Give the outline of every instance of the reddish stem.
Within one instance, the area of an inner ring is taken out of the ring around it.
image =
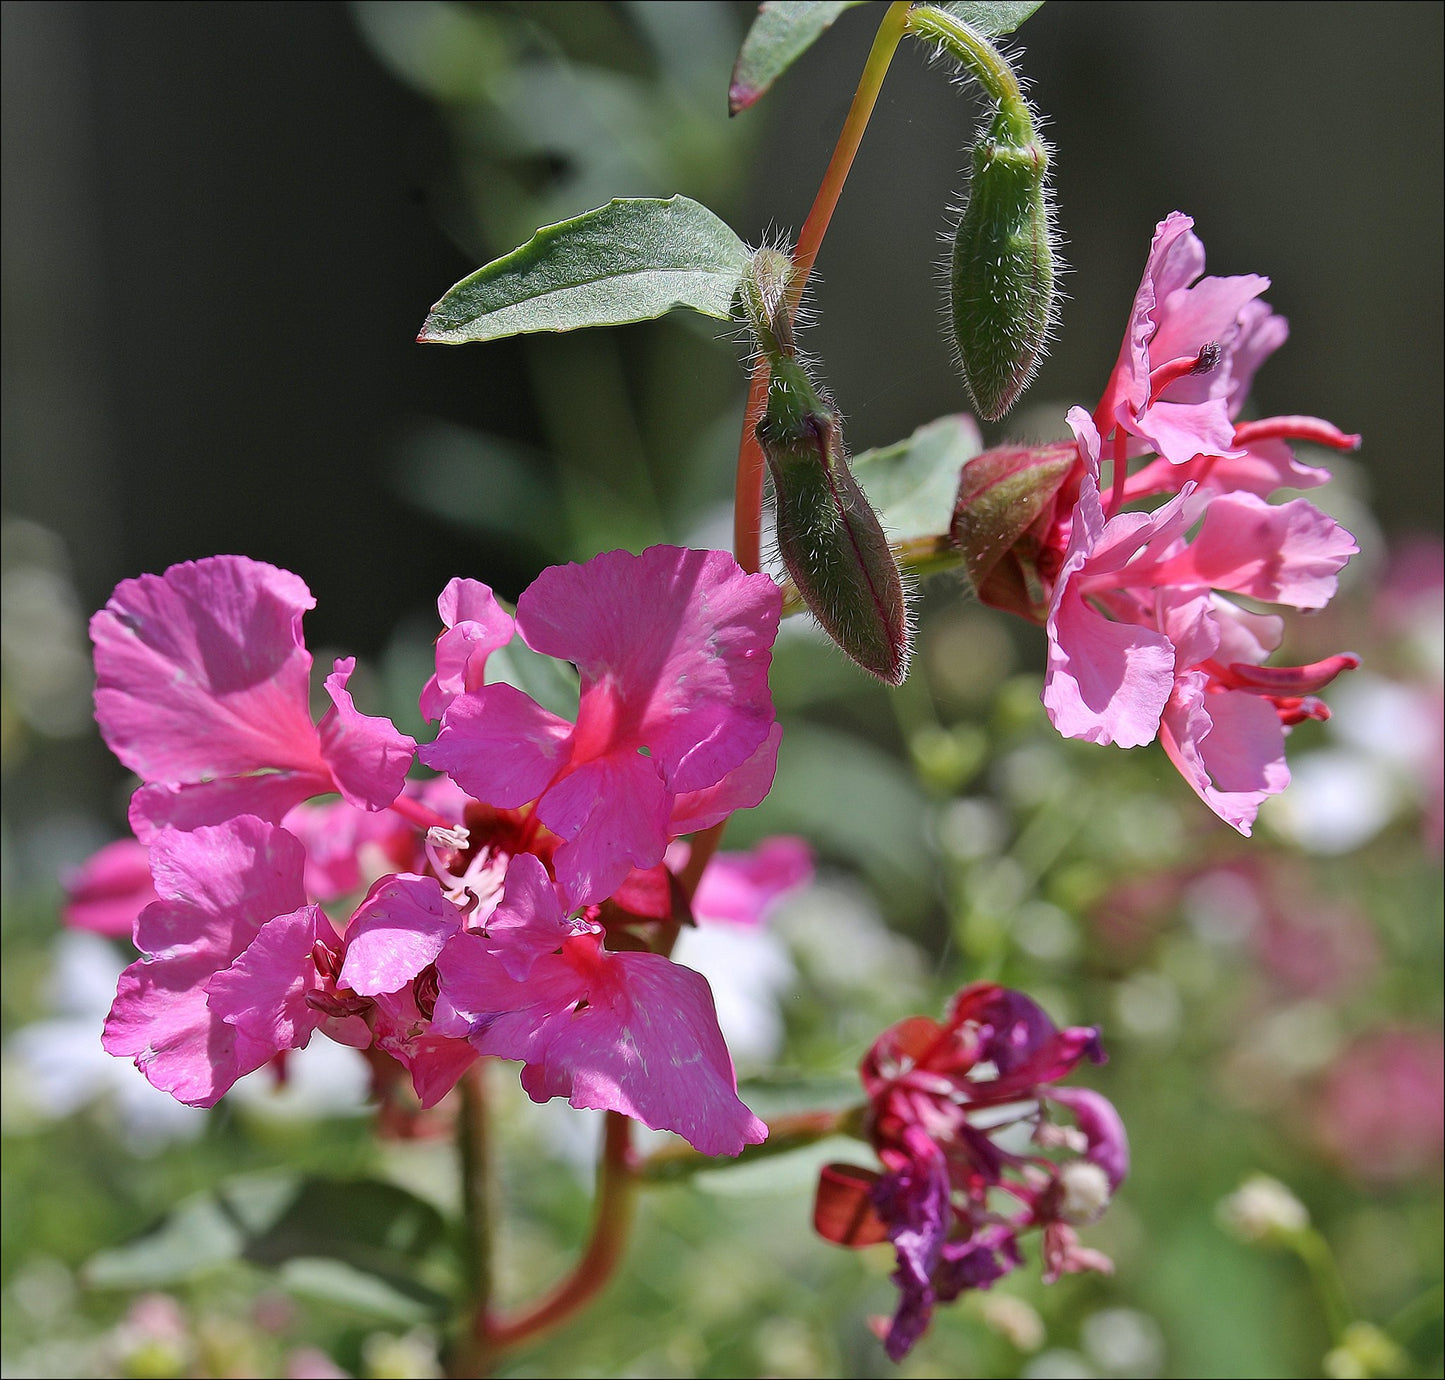
[[[786,296],[787,318],[792,321],[865,131],[893,55],[905,33],[910,5],[907,0],[894,0],[880,24],[835,149],[791,255],[793,265]],[[740,566],[751,573],[759,570],[764,457],[754,431],[766,404],[769,370],[765,357],[760,356],[753,365],[739,448],[735,498],[734,553]]]
[[[630,1119],[616,1112],[607,1113],[602,1157],[598,1169],[598,1185],[594,1218],[587,1249],[570,1274],[537,1303],[508,1318],[485,1314],[479,1320],[481,1338],[488,1348],[499,1349],[532,1337],[560,1323],[592,1299],[607,1284],[624,1251],[635,1202],[636,1179]]]

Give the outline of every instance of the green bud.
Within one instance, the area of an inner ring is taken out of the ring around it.
[[[950,319],[959,365],[980,415],[991,422],[1003,417],[1030,382],[1045,351],[1057,310],[1056,271],[1052,202],[1048,185],[1049,154],[1044,142],[1035,135],[1026,107],[1018,105],[1001,109],[972,151],[972,173],[967,204],[954,235],[950,273]]]
[[[766,409],[756,428],[775,490],[777,543],[782,559],[804,602],[830,637],[859,665],[890,685],[900,685],[906,676],[910,649],[906,604],[899,570],[880,522],[851,473],[837,412],[817,394],[801,364],[791,358],[774,358]]]
[[[793,268],[790,256],[778,249],[765,247],[754,252],[741,284],[741,296],[744,313],[761,350],[770,360],[794,354],[792,323],[787,301],[787,291]]]

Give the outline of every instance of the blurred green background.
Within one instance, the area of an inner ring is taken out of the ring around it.
[[[314,1343],[353,1375],[427,1375],[434,1342],[420,1317],[230,1261],[180,1275],[104,1259],[185,1196],[244,1171],[378,1172],[446,1201],[451,1174],[445,1141],[376,1148],[363,1118],[293,1094],[162,1126],[95,1062],[108,955],[56,947],[57,873],[123,830],[128,783],[90,726],[84,621],[119,579],[211,553],[242,552],[298,571],[317,595],[308,644],[363,657],[364,696],[412,731],[441,585],[466,573],[514,598],[544,564],[663,539],[724,545],[744,374],[715,323],[677,317],[620,330],[444,350],[411,343],[428,306],[454,281],[547,223],[619,195],[689,194],[753,242],[801,223],[847,106],[876,16],[850,11],[754,111],[726,120],[727,74],[752,10],[747,4],[568,4],[5,4],[4,63],[4,1369],[10,1375],[307,1373],[296,1349]],[[1215,1205],[1255,1169],[1287,1182],[1325,1233],[1357,1316],[1393,1328],[1394,1343],[1358,1373],[1439,1374],[1440,1056],[1441,9],[1440,5],[1047,4],[1018,35],[1035,102],[1049,116],[1069,274],[1059,340],[1021,410],[988,436],[1056,436],[1069,404],[1092,405],[1108,375],[1155,221],[1176,208],[1193,215],[1215,273],[1267,272],[1293,337],[1257,380],[1256,411],[1322,414],[1366,440],[1320,497],[1359,536],[1362,552],[1335,608],[1296,627],[1285,653],[1303,661],[1348,646],[1367,657],[1328,726],[1304,725],[1291,742],[1297,785],[1243,842],[1205,813],[1156,749],[1123,755],[1055,739],[1037,703],[1041,637],[967,604],[948,579],[925,591],[921,664],[905,690],[887,695],[796,628],[780,642],[774,685],[788,736],[776,791],[729,839],[793,829],[819,847],[821,882],[778,917],[784,1069],[845,1076],[879,1029],[983,975],[1026,987],[1061,1021],[1101,1022],[1113,1059],[1094,1081],[1118,1101],[1135,1142],[1135,1175],[1090,1241],[1116,1256],[1118,1274],[1040,1289],[1033,1263],[993,1294],[942,1313],[901,1374],[1314,1376],[1333,1341],[1301,1261],[1242,1242],[1219,1227]],[[623,1277],[574,1328],[506,1363],[512,1375],[868,1375],[892,1373],[864,1320],[891,1307],[887,1251],[845,1256],[812,1236],[807,1163],[652,1194]],[[899,53],[823,251],[807,339],[862,451],[966,405],[943,344],[936,271],[976,106],[915,44]],[[574,1116],[537,1118],[516,1094],[505,1260],[509,1288],[536,1287],[560,1270],[586,1219]]]

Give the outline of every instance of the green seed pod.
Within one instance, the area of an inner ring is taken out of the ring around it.
[[[837,412],[819,396],[797,360],[776,357],[773,361],[766,410],[755,430],[769,467],[775,493],[777,542],[784,564],[806,605],[832,639],[854,662],[890,685],[900,685],[906,676],[910,647],[906,602],[899,570],[879,521],[851,472]]]
[[[1023,106],[1001,109],[972,151],[972,172],[967,205],[954,234],[949,280],[949,307],[952,332],[963,377],[981,416],[990,421],[1002,418],[1030,382],[1045,351],[1057,312],[1056,271],[1052,202],[1047,177],[1050,155]]]

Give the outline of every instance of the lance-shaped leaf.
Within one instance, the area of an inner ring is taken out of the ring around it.
[[[745,39],[733,71],[729,92],[729,114],[734,115],[756,103],[768,90],[777,78],[821,36],[845,10],[859,4],[862,0],[765,0]]]
[[[951,0],[935,7],[949,13],[985,38],[996,38],[1011,33],[1043,6],[1044,0]]]
[[[681,196],[666,199],[619,199],[578,217],[539,229],[529,242],[457,283],[433,307],[417,339],[423,343],[458,344],[496,339],[522,333],[566,331],[585,327],[617,325],[655,318],[680,305],[719,319],[729,318],[733,297],[749,261],[749,251],[735,233],[705,206]]]

